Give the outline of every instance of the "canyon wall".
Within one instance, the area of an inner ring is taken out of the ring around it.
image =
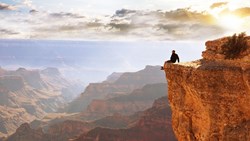
[[[176,141],[174,134],[171,127],[171,112],[166,96],[161,98],[160,98],[155,101],[152,107],[144,111],[142,115],[138,121],[135,125],[129,128],[123,129],[114,129],[108,128],[98,127],[82,135],[76,139],[71,140],[74,141],[167,141],[165,140],[172,141]]]
[[[105,81],[101,83],[90,83],[86,88],[84,92],[67,106],[63,109],[59,112],[63,112],[72,113],[81,112],[87,109],[88,105],[94,100],[99,99],[108,99],[119,96],[126,95],[130,94],[132,92],[136,89],[140,89],[141,88],[147,84],[164,83],[166,82],[164,78],[164,73],[160,70],[160,66],[146,66],[145,69],[141,70],[137,72],[128,72],[120,74],[119,73],[118,76],[114,76],[118,74],[113,74],[112,77],[114,77],[113,80],[109,80],[112,79],[110,77]]]
[[[202,52],[203,59],[187,63],[171,64],[165,64],[165,71],[168,84],[168,97],[172,111],[172,119],[173,129],[179,141],[250,141],[250,37],[244,37],[247,41],[247,49],[239,54],[239,57],[232,59],[226,59],[225,54],[222,47],[226,47],[225,44],[230,39],[227,37],[216,40],[206,42],[206,51]]]
[[[72,93],[80,94],[80,90],[82,85],[76,83],[70,80],[65,79],[60,73],[58,69],[54,68],[49,68],[42,70],[28,70],[24,68],[20,68],[16,70],[7,70],[0,68],[0,131],[0,137],[7,136],[14,132],[20,125],[26,122],[30,122],[37,118],[42,118],[48,113],[55,112],[60,107],[64,106],[66,102],[70,99]]]

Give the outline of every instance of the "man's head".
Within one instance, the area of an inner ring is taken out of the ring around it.
[[[172,53],[175,53],[175,50],[172,50]]]

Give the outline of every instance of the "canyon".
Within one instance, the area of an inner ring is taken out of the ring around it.
[[[126,95],[117,96],[112,98],[101,100],[103,99],[94,100],[88,105],[87,109],[80,113],[79,115],[81,119],[88,120],[95,120],[108,116],[118,113],[124,115],[130,115],[139,111],[143,111],[151,107],[155,99],[159,98],[163,96],[166,96],[167,92],[166,83],[157,83],[155,84],[148,84],[141,88],[142,89],[137,89],[131,92],[130,94]]]
[[[103,126],[104,125],[100,121],[90,122],[87,123],[82,121],[65,121],[59,124],[55,124],[49,127],[46,133],[42,128],[32,129],[30,125],[26,123],[22,124],[16,131],[15,133],[8,137],[5,141],[32,141],[36,140],[41,141],[94,141],[98,140],[103,141],[117,141],[121,140],[134,141],[150,141],[154,140],[161,141],[165,141],[166,139],[172,141],[177,141],[172,130],[171,114],[171,110],[168,104],[167,98],[166,96],[156,100],[151,108],[146,110],[141,113],[137,113],[128,117],[117,115],[112,116],[112,118],[108,117],[108,119],[112,119],[109,126],[116,122],[121,123],[121,121],[130,120],[130,122],[135,122],[129,127],[121,129],[119,126],[119,128]],[[137,117],[135,121],[134,117]],[[106,121],[106,119],[101,119]]]
[[[76,139],[72,140],[73,141],[97,141],[95,140],[102,141],[151,141],[155,140],[160,141],[164,141],[168,140],[172,141],[176,141],[175,137],[172,130],[171,115],[171,110],[168,104],[167,98],[166,96],[161,98],[160,98],[155,101],[152,107],[144,111],[143,114],[138,121],[134,126],[126,129],[116,129],[104,128],[98,127],[82,135]]]
[[[130,94],[133,90],[141,88],[147,84],[162,83],[166,83],[166,81],[163,76],[164,76],[164,72],[160,71],[159,66],[146,66],[145,68],[139,71],[135,72],[128,72],[118,75],[118,77],[113,75],[109,77],[106,81],[99,83],[90,83],[86,88],[84,92],[77,98],[73,101],[66,107],[59,112],[63,112],[72,113],[78,112],[81,112],[87,109],[89,104],[94,100],[101,99],[108,99],[119,96],[126,95]],[[112,81],[110,81],[110,77],[117,77]]]
[[[35,119],[44,117],[48,113],[56,112],[58,108],[64,106],[66,102],[71,100],[75,96],[72,94],[80,94],[81,89],[83,89],[82,85],[75,82],[64,79],[60,73],[56,68],[47,68],[43,70],[28,70],[24,68],[20,68],[16,70],[6,70],[2,68],[0,70],[0,107],[1,111],[0,118],[0,136],[5,136],[10,134],[14,132],[18,126],[19,126],[23,123],[32,121]]]
[[[29,123],[24,123],[17,129],[15,133],[6,138],[5,141],[31,141],[35,140],[46,141],[57,141],[80,140],[93,140],[102,135],[103,140],[116,140],[123,139],[127,134],[131,134],[131,138],[127,138],[127,140],[144,140],[148,138],[147,140],[157,139],[162,140],[170,139],[174,141],[176,140],[173,133],[171,123],[171,113],[166,96],[167,94],[167,85],[164,76],[164,72],[160,70],[160,66],[146,66],[145,69],[136,72],[122,73],[113,73],[104,81],[100,83],[93,83],[86,87],[86,90],[72,102],[79,108],[78,112],[58,113],[60,112],[49,114],[43,118],[35,120]],[[78,106],[76,101],[86,102],[82,97],[87,98],[92,101],[86,106],[81,103]],[[68,110],[67,108],[59,110]],[[111,136],[106,136],[107,133]],[[141,139],[136,137],[141,136]]]

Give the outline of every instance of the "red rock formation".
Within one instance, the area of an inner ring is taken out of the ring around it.
[[[70,113],[79,112],[81,112],[85,110],[92,100],[97,99],[103,99],[112,98],[117,96],[124,95],[131,93],[132,91],[136,89],[141,88],[147,84],[162,83],[166,82],[167,81],[162,78],[164,78],[164,74],[161,70],[160,72],[159,66],[147,66],[145,69],[137,72],[129,73],[123,73],[120,77],[119,79],[112,83],[108,83],[104,81],[103,83],[93,83],[89,85],[81,95],[80,97],[75,100],[66,107],[66,111]]]
[[[142,116],[142,113],[140,112],[130,116],[126,116],[118,114],[119,112],[127,114],[131,114],[139,110],[143,110],[153,104],[153,100],[161,96],[166,95],[166,83],[161,83],[159,84],[152,84],[144,86],[142,89],[138,89],[134,91],[129,95],[120,95],[110,99],[107,99],[107,104],[112,106],[106,108],[101,104],[98,106],[90,107],[89,111],[92,115],[93,112],[101,114],[105,113],[110,116],[88,123],[80,121],[72,121],[72,119],[78,119],[87,115],[80,114],[80,117],[72,113],[72,116],[60,117],[57,119],[48,120],[33,122],[32,127],[36,127],[36,129],[29,130],[23,133],[23,139],[26,138],[26,141],[33,141],[30,135],[41,127],[43,128],[43,135],[38,139],[34,137],[34,139],[38,140],[51,141],[49,140],[58,141],[65,141],[70,138],[74,138],[74,136],[78,136],[83,133],[86,133],[93,128],[97,127],[101,127],[103,128],[98,128],[90,132],[90,134],[95,132],[95,130],[102,129],[105,127],[110,128],[114,128],[110,130],[111,133],[114,129],[114,134],[121,134],[118,132],[122,129],[121,136],[127,136],[123,133],[129,133],[132,137],[132,134],[135,138],[137,133],[142,136],[141,140],[145,140],[146,141],[155,138],[155,137],[160,140],[164,140],[166,134],[171,126],[164,126],[172,122],[164,122],[170,120],[166,117],[171,117],[168,115],[163,113],[168,111],[163,109],[168,107],[166,106],[166,102],[158,102],[153,106],[159,108],[150,110]],[[146,75],[152,73],[150,66],[146,72],[142,71],[143,77],[147,77]],[[107,86],[109,87],[107,89],[114,89],[119,91],[122,89],[115,87],[115,88]],[[88,90],[101,93],[97,89],[93,89],[88,88]],[[138,86],[145,82],[139,82],[138,77],[136,79]],[[160,73],[159,67],[152,67],[155,69]],[[18,141],[18,139],[12,138],[14,140],[7,140],[10,141]],[[143,117],[142,121],[138,122],[139,118]],[[109,130],[105,129],[104,133],[109,132]],[[107,88],[104,87],[108,85],[102,85],[103,89]],[[151,127],[155,122],[155,127]],[[155,113],[151,117],[151,113]],[[128,84],[123,86],[129,86]],[[123,83],[128,83],[127,81]],[[146,80],[145,78],[142,79]]]
[[[73,138],[78,136],[82,133],[89,131],[89,130],[94,128],[93,125],[93,124],[88,123],[79,121],[67,120],[66,121],[52,125],[48,127],[47,131],[42,131],[46,129],[39,128],[35,129],[32,129],[28,123],[25,123],[20,126],[16,131],[16,132],[7,138],[6,139],[5,141],[68,141],[68,139]]]
[[[174,141],[176,140],[172,131],[171,122],[171,113],[166,97],[165,97],[158,100],[154,103],[153,107],[145,111],[143,115],[135,126],[127,129],[118,129],[100,128],[96,128],[74,140],[75,141],[164,141],[168,140],[170,141]]]
[[[86,122],[70,119],[72,120],[66,119],[51,119],[53,120],[47,122],[43,121],[39,121],[37,120],[32,122],[30,125],[28,124],[21,125],[15,133],[6,139],[6,141],[19,141],[20,137],[23,141],[32,141],[36,140],[43,141],[67,141],[70,139],[75,138],[80,136],[81,134],[86,133],[94,128],[98,127],[117,128],[125,128],[134,125],[136,121],[138,121],[139,117],[143,114],[140,112],[137,113],[131,116],[124,116],[117,114],[92,122]],[[31,134],[37,134],[39,131],[40,135],[41,136],[35,136]]]
[[[120,114],[117,114],[117,113],[111,116],[108,116],[98,120],[93,121],[92,123],[98,127],[108,128],[117,129],[123,129],[134,126],[139,119],[142,115],[142,112],[138,112],[134,114],[129,116],[125,116]]]
[[[77,137],[78,136],[82,133],[87,132],[95,127],[93,124],[85,122],[79,121],[69,120],[65,120],[67,121],[60,122],[56,124],[49,126],[49,127],[48,131],[45,132],[49,135],[50,135],[53,141],[66,141],[71,138],[73,137]]]
[[[32,130],[29,125],[28,123],[25,123],[23,124],[16,130],[15,134],[12,135],[5,140],[8,141],[50,141],[50,137],[43,133],[44,132],[40,129],[36,130]]]
[[[250,141],[250,101],[250,43],[250,39],[248,36],[248,48],[245,52],[241,54],[240,59],[227,60],[222,52],[223,45],[229,38],[224,38],[213,41],[209,41],[206,43],[207,49],[203,54],[203,58],[204,59],[188,63],[176,64],[167,64],[165,70],[168,83],[169,97],[168,97],[173,113],[173,129],[179,141]]]
[[[0,118],[0,137],[9,134],[13,133],[22,123],[26,122],[30,122],[36,118],[42,118],[46,112],[52,112],[56,111],[58,107],[62,107],[65,103],[65,100],[63,96],[62,89],[66,89],[71,86],[71,83],[66,80],[59,75],[55,69],[52,70],[53,74],[58,74],[55,76],[49,75],[50,71],[47,70],[46,73],[42,73],[38,70],[27,70],[23,68],[13,71],[0,69],[0,107],[1,111]]]
[[[25,109],[23,108],[13,108],[5,106],[0,106],[0,136],[5,136],[10,133],[14,133],[12,132],[15,131],[17,127],[23,123],[28,122],[30,122],[35,119],[35,117],[27,113]]]
[[[127,95],[119,96],[109,99],[105,100],[93,100],[86,110],[83,112],[81,114],[82,119],[89,120],[93,120],[112,115],[116,113],[119,113],[123,115],[130,115],[134,113],[139,111],[143,111],[151,107],[155,99],[159,98],[166,95],[167,94],[166,83],[159,83],[157,84],[149,84],[145,86],[141,89],[134,90],[131,94]]]

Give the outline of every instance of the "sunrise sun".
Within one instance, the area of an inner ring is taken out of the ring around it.
[[[239,17],[235,15],[230,15],[226,14],[228,15],[222,15],[218,17],[218,24],[219,24],[224,27],[229,29],[240,30],[243,23],[243,19],[242,19]]]

